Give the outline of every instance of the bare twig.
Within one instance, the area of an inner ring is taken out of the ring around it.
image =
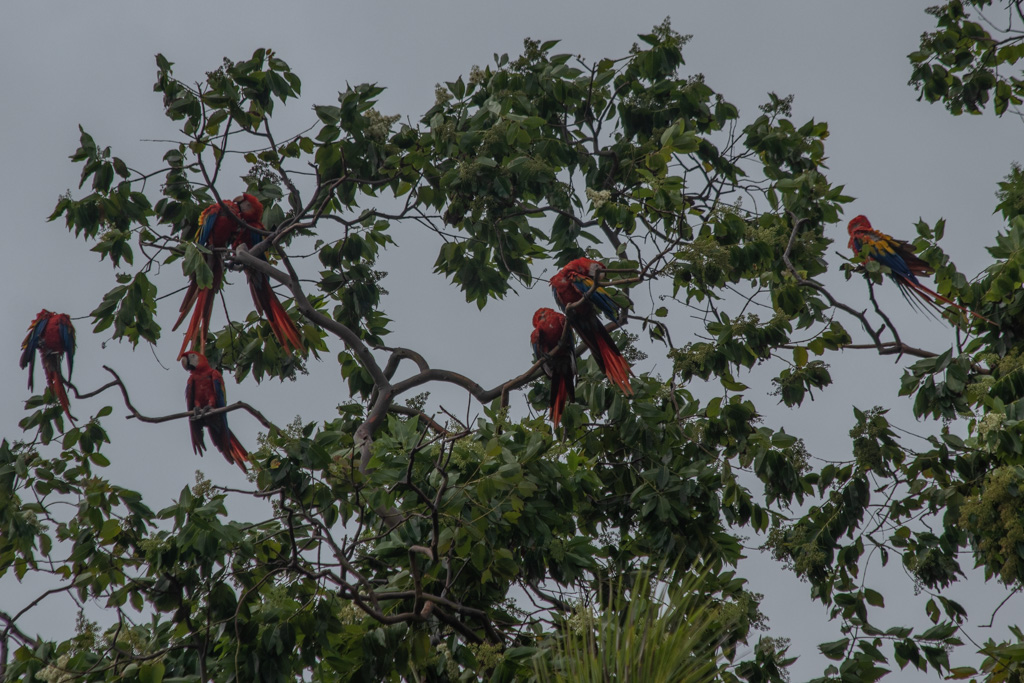
[[[159,417],[149,417],[140,413],[132,404],[126,387],[117,373],[107,365],[102,367],[115,377],[115,381],[103,386],[99,390],[81,396],[93,396],[115,385],[120,388],[125,405],[132,414],[126,418],[135,419],[148,423],[160,423],[173,420],[193,417],[197,415],[198,411],[187,411]],[[247,411],[269,430],[281,431],[261,413],[249,404],[242,402],[236,402],[224,407],[201,411],[204,416],[215,415],[241,409]]]

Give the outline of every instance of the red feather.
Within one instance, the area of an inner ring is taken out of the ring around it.
[[[290,354],[292,349],[303,351],[301,336],[295,324],[276,296],[267,275],[248,268],[246,274],[254,304],[258,313],[268,321],[272,331],[283,349]],[[263,206],[255,196],[245,193],[233,200],[238,204],[241,217],[248,224],[258,230],[263,230],[262,220]],[[238,242],[252,247],[263,239],[263,234],[247,229],[239,237]],[[260,256],[266,261],[265,252]]]
[[[554,353],[563,338],[566,321],[565,316],[549,308],[541,308],[536,311],[533,317],[533,331],[531,335],[531,342],[536,360],[545,359],[542,368],[551,380],[550,407],[550,414],[553,424],[558,425],[566,403],[575,400],[575,382],[576,370],[574,341],[571,333],[567,334],[563,347]]]
[[[203,426],[207,429],[213,444],[224,456],[228,462],[239,466],[244,472],[249,458],[247,452],[228,427],[226,413],[206,416],[202,414],[203,409],[221,408],[226,406],[226,392],[223,378],[220,372],[210,366],[205,356],[194,351],[185,353],[182,358],[182,366],[190,372],[185,394],[188,411],[201,411],[190,419],[190,430],[193,449],[196,454],[202,456],[206,449],[203,433]]]

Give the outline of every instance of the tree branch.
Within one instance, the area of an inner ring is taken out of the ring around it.
[[[159,417],[149,417],[140,413],[132,404],[125,385],[117,373],[107,365],[101,366],[115,377],[115,381],[108,384],[93,392],[81,396],[93,396],[115,385],[119,387],[125,404],[132,414],[126,419],[136,419],[148,423],[160,423],[178,419],[194,417],[201,412],[202,416],[207,416],[230,412],[239,409],[243,409],[247,411],[269,430],[281,431],[261,413],[249,404],[240,401],[224,407],[201,411],[187,411]]]

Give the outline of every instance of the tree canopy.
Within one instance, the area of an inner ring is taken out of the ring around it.
[[[226,681],[231,680],[515,680],[568,674],[566,642],[593,648],[597,613],[622,613],[622,594],[645,595],[649,581],[685,586],[696,602],[666,600],[667,633],[690,629],[687,655],[699,668],[713,658],[721,681],[781,681],[791,660],[784,641],[759,636],[767,617],[737,567],[746,546],[765,546],[841,626],[844,638],[818,646],[828,660],[821,680],[872,681],[899,667],[1009,681],[1023,661],[1021,642],[984,644],[973,668],[951,666],[969,611],[946,592],[974,564],[1015,591],[1024,579],[1024,442],[1024,175],[1014,168],[998,191],[1006,226],[989,247],[992,263],[979,275],[961,273],[941,246],[944,222],[919,222],[913,246],[934,274],[934,289],[985,319],[949,307],[936,324],[959,329],[952,345],[920,349],[901,340],[889,267],[834,243],[852,198],[827,174],[825,122],[792,120],[790,99],[772,94],[756,113],[744,114],[683,63],[686,38],[664,21],[622,56],[595,59],[559,52],[557,41],[535,42],[438,87],[435,106],[411,120],[377,110],[378,84],[347,85],[333,104],[315,105],[308,129],[280,131],[274,126],[274,106],[301,97],[301,80],[282,57],[266,48],[195,78],[158,54],[155,89],[180,133],[163,154],[164,167],[140,171],[83,129],[72,161],[81,167],[81,186],[58,200],[50,218],[111,265],[114,285],[91,313],[92,330],[129,343],[177,349],[182,337],[159,324],[156,312],[189,279],[212,283],[211,254],[225,258],[229,291],[241,270],[271,279],[300,331],[304,349],[289,353],[260,314],[235,301],[216,312],[204,354],[227,381],[306,381],[308,373],[339,373],[332,420],[270,424],[256,399],[220,409],[234,421],[257,419],[266,427],[245,479],[224,487],[201,478],[160,510],[123,485],[103,450],[118,436],[113,417],[187,422],[198,415],[145,415],[116,364],[126,345],[109,348],[109,385],[69,390],[71,402],[102,394],[111,405],[72,423],[48,390],[27,400],[22,434],[0,445],[0,580],[40,575],[82,604],[102,607],[105,621],[80,614],[76,636],[63,640],[25,632],[18,621],[39,605],[0,615],[0,677],[10,680]],[[588,353],[579,357],[577,394],[555,426],[547,420],[548,386],[540,359],[491,387],[469,367],[435,368],[422,349],[392,346],[382,295],[391,282],[415,287],[378,264],[412,230],[435,238],[434,274],[482,310],[520,292],[549,307],[547,275],[578,256],[601,260],[600,283],[627,313],[607,327],[636,370],[629,397],[608,381]],[[969,14],[991,4],[975,0],[930,9],[938,24],[909,58],[922,98],[945,103],[952,112],[1008,111],[1021,102],[1021,80],[1005,72],[1021,56],[1020,4],[1010,3],[1007,33],[994,36]],[[813,458],[800,437],[766,421],[764,402],[792,407],[843,391],[828,369],[841,352],[898,358],[903,388],[880,402],[910,401],[926,439],[908,443],[882,406],[853,406],[846,459]],[[263,202],[262,232],[252,244],[209,249],[194,242],[200,213],[245,191]],[[923,629],[908,615],[890,613],[866,566],[900,563],[928,599]],[[430,402],[441,386],[469,395],[483,417],[465,421]],[[770,373],[772,394],[746,386],[753,368]],[[231,511],[241,501],[258,503],[262,519],[244,519]],[[662,373],[641,372],[644,354],[660,353]],[[842,248],[845,283],[826,280]]]

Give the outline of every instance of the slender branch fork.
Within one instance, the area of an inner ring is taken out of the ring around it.
[[[225,407],[199,411],[186,411],[158,417],[149,417],[139,412],[132,403],[126,386],[117,373],[110,366],[103,365],[104,369],[114,376],[114,380],[93,391],[86,393],[81,393],[71,384],[77,398],[82,399],[91,397],[101,394],[106,390],[116,386],[120,389],[125,405],[132,415],[126,417],[148,423],[160,423],[178,419],[215,415],[230,412],[241,409],[247,411],[261,423],[268,430],[281,431],[255,408],[247,403],[239,401]]]
[[[832,307],[845,311],[857,319],[874,343],[866,345],[848,345],[843,348],[860,349],[876,349],[880,355],[908,355],[923,358],[933,358],[940,354],[910,346],[902,342],[895,327],[881,309],[874,297],[873,288],[870,292],[870,297],[875,309],[886,323],[876,330],[869,322],[864,312],[857,310],[837,300],[822,284],[802,277],[792,263],[790,257],[802,224],[806,222],[807,218],[798,218],[790,212],[792,227],[787,245],[782,257],[786,268],[799,285],[815,290],[827,299]],[[882,341],[881,336],[887,326],[895,339],[891,342]],[[982,367],[978,371],[985,371]]]
[[[26,634],[16,625],[17,617],[13,617],[6,612],[0,611],[0,622],[4,623],[4,627],[0,634],[0,680],[4,680],[6,673],[9,648],[9,640],[13,638],[16,641],[33,649],[38,648],[40,642]]]

